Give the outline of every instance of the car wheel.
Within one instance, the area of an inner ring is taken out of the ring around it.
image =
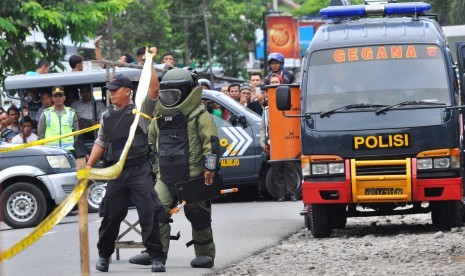
[[[91,213],[95,213],[99,211],[99,207],[105,195],[106,191],[106,183],[91,181],[93,182],[88,185],[87,191],[88,211]]]
[[[39,188],[33,184],[24,182],[18,182],[7,187],[3,192],[0,199],[3,218],[4,222],[9,226],[16,229],[20,228],[35,227],[44,219],[47,211],[47,204],[45,196]]]

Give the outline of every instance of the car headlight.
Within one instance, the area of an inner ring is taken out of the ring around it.
[[[328,174],[328,165],[326,164],[312,164],[312,174],[316,175],[327,174]]]
[[[418,159],[417,162],[417,169],[420,170],[428,169],[432,169],[432,159],[430,158],[425,158],[423,159]]]
[[[442,169],[449,168],[450,166],[450,161],[449,157],[444,157],[446,158],[434,158],[433,160],[433,164],[435,169]]]
[[[60,168],[66,169],[67,168],[71,168],[71,165],[68,159],[65,155],[53,155],[51,156],[46,156],[48,162],[50,166],[51,167],[55,169]]]

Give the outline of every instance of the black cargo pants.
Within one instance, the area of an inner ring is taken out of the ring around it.
[[[138,164],[130,164],[130,166],[125,166],[117,179],[108,182],[105,196],[103,200],[103,219],[99,231],[99,239],[97,246],[100,257],[108,258],[115,252],[115,242],[119,233],[121,223],[127,215],[129,198],[130,196],[136,206],[142,231],[142,237],[143,243],[151,257],[152,258],[163,258],[163,254],[158,222],[158,212],[163,209],[154,189],[154,181],[150,164],[148,160]]]

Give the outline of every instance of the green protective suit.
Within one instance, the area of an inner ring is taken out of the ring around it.
[[[165,115],[170,115],[176,112],[181,112],[186,118],[191,119],[188,121],[189,157],[189,177],[194,178],[203,174],[204,170],[204,157],[206,154],[217,153],[219,149],[218,143],[213,141],[218,141],[218,132],[212,117],[208,112],[204,112],[205,107],[201,103],[202,92],[200,87],[196,87],[182,103],[174,107],[166,107],[158,101],[156,108],[157,112],[149,127],[149,140],[153,152],[157,152],[158,146],[159,130],[156,118]],[[186,216],[191,223],[192,227],[192,236],[196,256],[207,256],[215,258],[215,246],[213,239],[211,224],[211,205],[209,201],[204,201],[184,206],[184,211]],[[154,171],[158,175],[155,189],[165,209],[164,218],[160,220],[161,241],[166,258],[169,250],[170,234],[171,228],[169,222],[171,216],[169,211],[177,205],[177,196],[172,194],[167,184],[162,181],[158,172],[158,165],[154,163]],[[204,227],[207,221],[208,226]]]

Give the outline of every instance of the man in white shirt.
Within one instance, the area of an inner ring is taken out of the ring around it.
[[[38,136],[34,133],[32,133],[32,125],[33,121],[32,120],[29,116],[25,116],[21,121],[20,119],[20,128],[23,131],[12,138],[11,143],[17,144],[21,144],[33,142],[38,140]]]

